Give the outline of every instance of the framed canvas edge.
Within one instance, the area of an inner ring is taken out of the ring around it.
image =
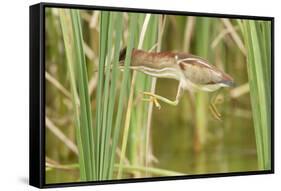
[[[83,186],[100,185],[114,184],[135,183],[148,182],[163,181],[184,180],[194,179],[203,178],[228,178],[236,176],[240,176],[259,175],[272,174],[275,172],[272,170],[263,170],[259,171],[250,171],[236,172],[218,173],[202,174],[174,176],[153,177],[145,178],[124,179],[109,180],[97,181],[77,182],[63,183],[56,183],[46,184],[41,188],[48,188],[67,187]]]
[[[29,98],[30,104],[29,115],[30,122],[29,129],[30,133],[29,142],[29,184],[39,188],[52,188],[59,187],[82,186],[107,184],[130,183],[154,181],[158,181],[179,180],[201,178],[210,178],[239,176],[252,175],[273,174],[275,166],[274,153],[274,22],[275,24],[274,17],[263,16],[241,15],[229,14],[207,13],[168,10],[144,9],[136,8],[114,7],[105,6],[69,4],[59,3],[49,3],[41,2],[41,3],[30,6],[30,31],[29,35],[30,45],[30,94]],[[112,180],[96,181],[78,182],[56,183],[46,184],[45,177],[45,8],[66,8],[90,10],[102,10],[126,12],[165,14],[172,15],[195,16],[204,17],[244,19],[271,21],[271,169],[269,170],[250,171],[221,173],[201,174],[178,176],[172,176],[158,177]],[[38,20],[33,20],[31,13],[33,11],[39,11]],[[34,37],[31,31],[37,31],[39,36]],[[38,114],[34,116],[34,112],[38,112]],[[40,47],[38,49],[34,48],[36,46]],[[39,77],[35,75],[39,73]],[[34,160],[39,158],[39,161]],[[37,79],[38,79],[34,81],[31,79]],[[34,27],[34,21],[36,22]],[[36,98],[38,96],[38,101]],[[35,143],[40,145],[33,144]]]
[[[41,188],[45,185],[45,67],[44,60],[45,62],[44,35],[44,25],[45,21],[44,16],[44,5],[40,3],[30,6],[29,13],[30,14],[29,19],[30,23],[29,24],[30,29],[29,34],[29,47],[30,51],[29,60],[30,64],[29,73],[29,86],[30,84],[29,93],[29,184],[36,187]]]

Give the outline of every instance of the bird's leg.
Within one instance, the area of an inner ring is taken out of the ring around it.
[[[177,92],[176,99],[173,101],[169,99],[153,93],[149,92],[143,92],[144,95],[150,96],[150,99],[144,99],[142,100],[149,101],[153,101],[153,102],[156,106],[157,107],[160,109],[161,107],[158,101],[159,100],[168,104],[175,106],[179,103],[179,100],[183,93],[183,90],[181,86],[181,83],[179,83]]]

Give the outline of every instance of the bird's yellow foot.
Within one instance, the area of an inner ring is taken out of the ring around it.
[[[158,109],[161,109],[161,106],[156,97],[156,95],[150,92],[143,92],[141,93],[150,97],[148,98],[142,98],[143,102],[144,101],[152,102]]]
[[[222,120],[221,118],[222,116],[218,110],[216,106],[216,104],[222,104],[224,100],[222,95],[221,94],[217,94],[213,99],[212,97],[211,103],[209,107],[210,110],[214,118],[220,121]]]
[[[212,114],[215,119],[221,121],[222,119],[221,120],[221,115],[218,111],[216,107],[212,102],[209,107],[210,110]]]

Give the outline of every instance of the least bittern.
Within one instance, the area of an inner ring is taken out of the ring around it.
[[[130,69],[136,70],[144,73],[151,76],[159,78],[168,78],[177,80],[179,83],[176,98],[174,101],[168,99],[159,95],[149,92],[144,92],[144,94],[150,96],[152,101],[159,107],[161,107],[157,100],[160,100],[166,103],[173,105],[177,105],[183,93],[183,90],[188,90],[192,91],[197,90],[213,92],[221,87],[229,87],[234,85],[234,82],[231,76],[225,73],[214,66],[209,64],[207,60],[204,59],[197,56],[181,52],[168,52],[170,51],[162,52],[148,52],[141,50],[133,49],[131,55],[131,60]],[[126,53],[126,47],[120,53],[119,61],[122,63],[124,61]],[[216,113],[218,113],[214,105],[211,105]]]

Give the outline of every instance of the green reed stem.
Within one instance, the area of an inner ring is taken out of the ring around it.
[[[69,10],[59,9],[60,19],[63,35],[67,59],[67,63],[68,71],[70,74],[70,80],[72,96],[72,101],[74,108],[77,142],[79,153],[80,177],[81,181],[93,180],[95,176],[95,167],[93,164],[94,152],[93,148],[94,142],[92,128],[92,120],[90,104],[90,100],[88,90],[88,81],[86,65],[85,57],[83,47],[83,40],[79,12],[78,10]]]
[[[243,33],[245,38],[245,42],[247,50],[247,62],[250,91],[251,101],[254,123],[255,134],[258,163],[259,169],[264,170],[271,168],[270,149],[270,145],[271,111],[271,70],[270,72],[271,64],[271,43],[270,34],[271,26],[269,21],[264,21],[258,22],[250,20],[244,20],[242,24]]]

